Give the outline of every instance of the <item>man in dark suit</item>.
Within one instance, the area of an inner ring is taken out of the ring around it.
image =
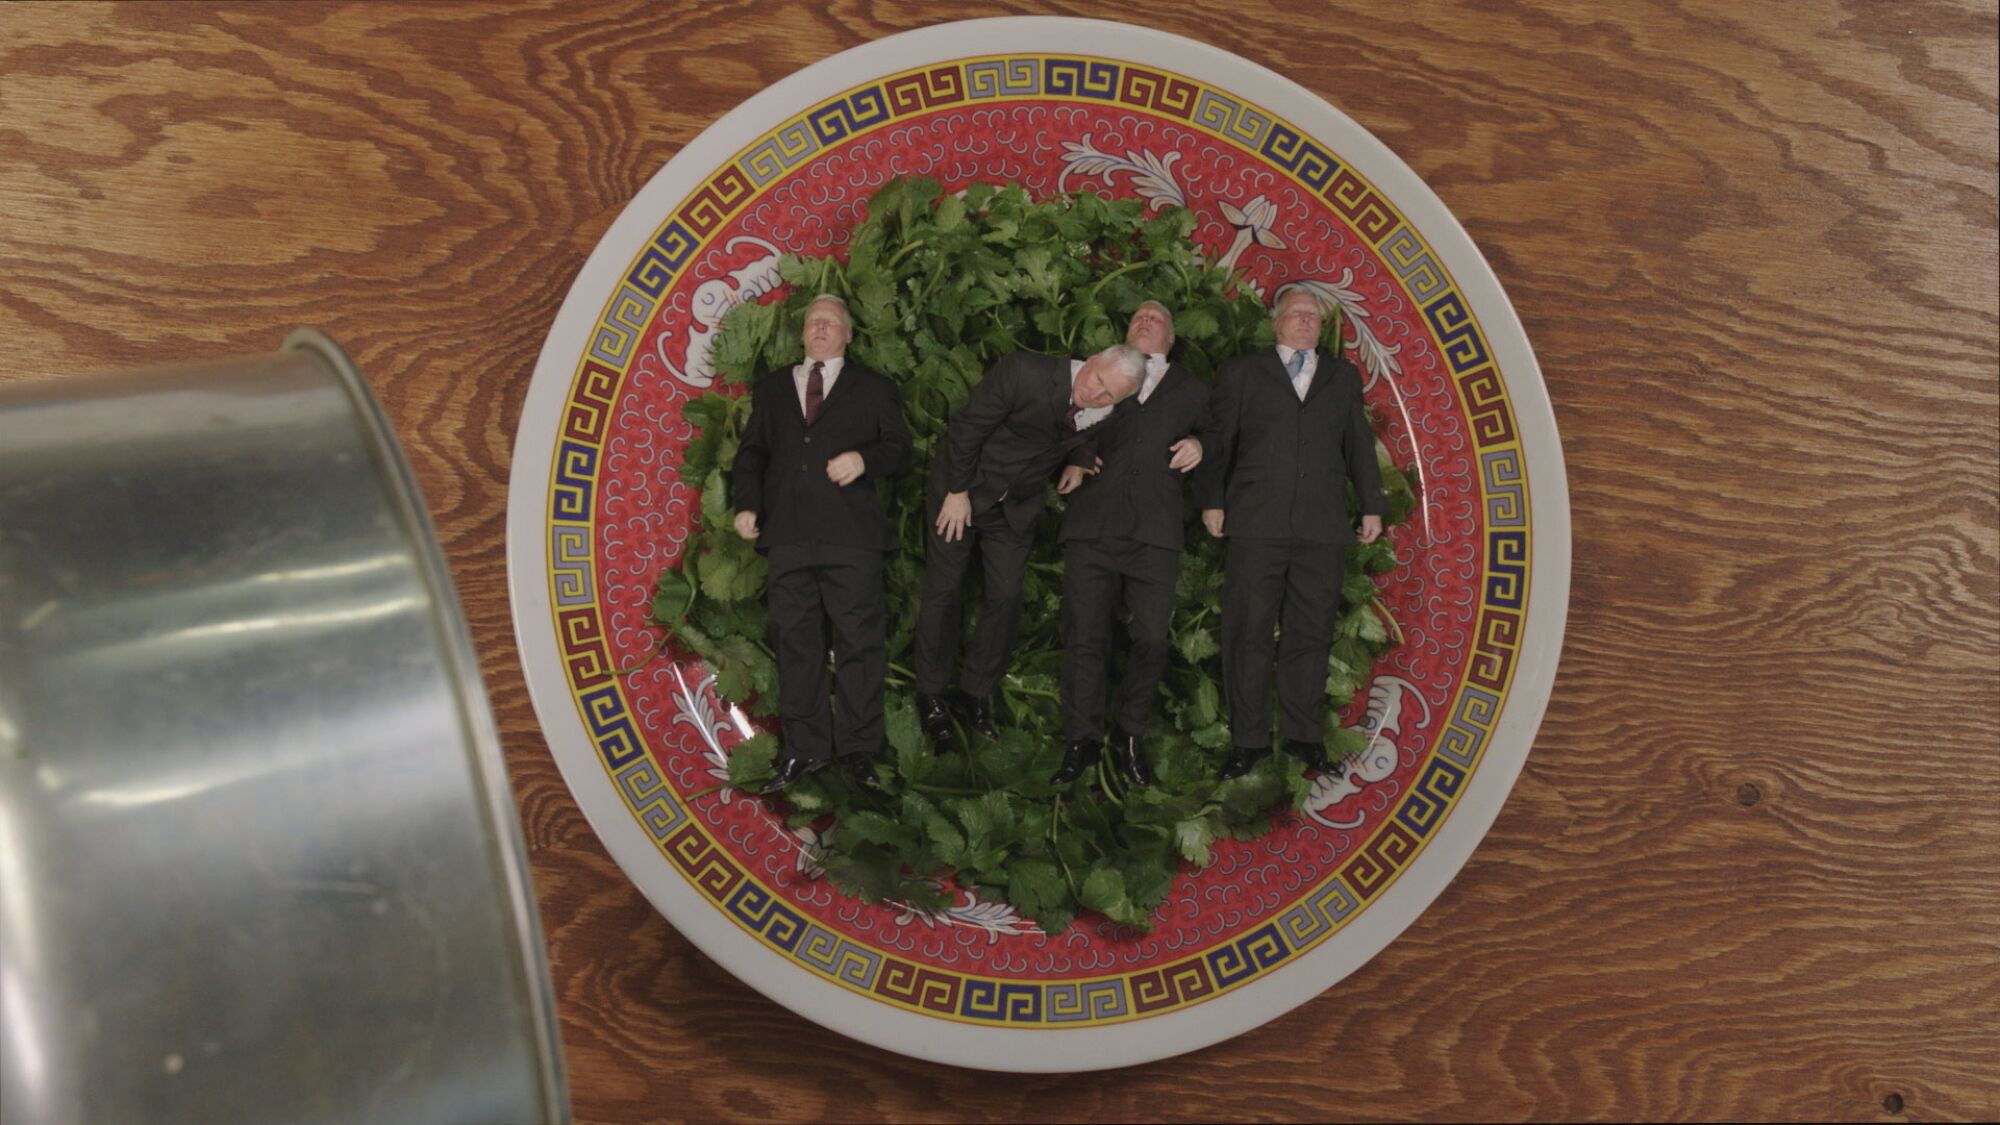
[[[1356,367],[1317,348],[1323,311],[1309,291],[1293,289],[1280,293],[1272,315],[1279,345],[1232,359],[1221,367],[1212,397],[1216,434],[1196,483],[1196,501],[1209,534],[1229,538],[1222,612],[1222,660],[1233,745],[1219,776],[1237,777],[1270,751],[1273,626],[1281,628],[1275,661],[1280,724],[1286,750],[1316,769],[1327,769],[1323,740],[1327,663],[1340,610],[1346,548],[1358,539],[1346,507],[1347,485],[1353,484],[1363,513],[1358,540],[1369,544],[1381,535],[1386,502]]]
[[[730,474],[736,529],[768,559],[767,595],[778,673],[783,749],[772,788],[782,788],[837,758],[856,781],[872,782],[872,764],[883,743],[883,687],[886,664],[884,561],[899,546],[873,483],[904,470],[912,446],[894,381],[843,360],[852,332],[848,309],[840,298],[822,294],[808,306],[803,328],[805,362],[764,376],[754,385],[751,414]],[[833,622],[837,713],[828,703],[826,623]]]
[[[1139,387],[1144,371],[1144,354],[1117,344],[1084,362],[1017,351],[995,363],[950,421],[931,466],[927,500],[930,528],[914,649],[919,718],[932,741],[942,747],[952,739],[952,724],[944,697],[951,680],[961,622],[960,585],[975,544],[980,552],[984,582],[984,605],[959,676],[959,707],[966,724],[989,738],[997,734],[991,715],[991,694],[1005,670],[1018,630],[1022,585],[1036,518],[1044,508],[1046,484],[1087,430]]]
[[[1141,742],[1171,650],[1171,622],[1184,535],[1182,476],[1201,463],[1202,434],[1209,428],[1209,385],[1166,358],[1175,338],[1171,313],[1156,301],[1139,306],[1128,324],[1127,343],[1148,355],[1142,386],[1074,453],[1057,489],[1069,497],[1062,528],[1064,546],[1062,695],[1065,756],[1051,782],[1066,785],[1093,761],[1103,741],[1108,669],[1115,609],[1121,599],[1130,617],[1131,646],[1125,678],[1118,688],[1111,745],[1117,766],[1131,783],[1144,786],[1151,779],[1141,756]]]

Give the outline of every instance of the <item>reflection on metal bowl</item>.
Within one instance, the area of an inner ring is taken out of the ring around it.
[[[382,412],[351,363],[324,335],[300,331],[274,356],[194,368],[0,387],[0,1037],[0,1118],[7,1122],[536,1121],[568,1116],[551,992],[514,806],[472,648],[428,517]]]

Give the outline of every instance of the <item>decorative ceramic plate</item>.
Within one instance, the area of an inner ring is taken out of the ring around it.
[[[539,359],[516,444],[509,515],[509,567],[516,628],[530,689],[550,746],[575,797],[623,870],[675,926],[718,962],[775,1000],[836,1031],[906,1054],[955,1064],[1027,1071],[1083,1070],[1144,1062],[1221,1041],[1310,1000],[1380,951],[1438,895],[1491,825],[1524,761],[1551,688],[1566,613],[1570,544],[1564,463],[1531,347],[1497,281],[1463,230],[1414,173],[1358,125],[1299,85],[1223,51],[1155,31],[1096,21],[1013,17],[942,25],[864,45],[812,66],[758,94],[703,133],[646,185],[596,247],[570,291]],[[1001,904],[963,897],[943,915],[859,902],[817,877],[812,830],[789,831],[763,801],[714,792],[727,750],[751,728],[698,663],[661,660],[620,678],[657,640],[646,621],[656,576],[675,561],[699,513],[673,466],[691,431],[680,405],[715,381],[709,353],[723,311],[776,288],[780,253],[838,254],[874,188],[896,175],[933,176],[950,192],[976,180],[1023,183],[1037,197],[1080,188],[1194,211],[1202,252],[1243,272],[1260,293],[1300,281],[1341,306],[1388,449],[1420,479],[1421,509],[1392,534],[1403,564],[1388,580],[1387,598],[1406,634],[1345,718],[1372,738],[1351,778],[1320,778],[1306,806],[1258,841],[1222,841],[1211,868],[1181,875],[1149,935],[1136,935],[1090,914],[1053,939]]]

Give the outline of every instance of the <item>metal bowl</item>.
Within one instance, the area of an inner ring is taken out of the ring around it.
[[[0,386],[0,1120],[10,1122],[533,1121],[568,1117],[553,1001],[516,814],[474,655],[426,510],[382,412],[352,363],[326,336],[302,330],[270,357],[149,373]]]

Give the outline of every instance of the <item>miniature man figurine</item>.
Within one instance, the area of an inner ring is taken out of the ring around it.
[[[1201,463],[1203,445],[1198,435],[1209,426],[1209,385],[1166,358],[1175,338],[1171,313],[1157,301],[1142,302],[1129,321],[1126,343],[1147,353],[1146,372],[1139,390],[1074,454],[1057,490],[1069,496],[1061,533],[1064,545],[1062,694],[1065,756],[1051,783],[1066,785],[1092,763],[1103,741],[1108,669],[1115,609],[1121,600],[1130,617],[1131,648],[1124,681],[1117,688],[1111,748],[1117,768],[1136,786],[1151,780],[1141,755],[1142,738],[1171,652],[1171,626],[1184,532],[1182,476]]]
[[[951,419],[930,470],[927,507],[931,522],[914,648],[918,712],[924,730],[940,748],[952,741],[952,722],[943,696],[950,684],[961,623],[960,584],[975,544],[980,552],[984,579],[984,605],[959,676],[958,708],[965,724],[986,737],[996,737],[990,697],[1008,663],[1018,631],[1022,585],[1036,520],[1044,505],[1047,481],[1088,429],[1138,388],[1144,374],[1145,354],[1126,345],[1115,345],[1082,362],[1018,351],[997,361]]]
[[[1317,347],[1323,311],[1309,291],[1281,291],[1272,315],[1279,344],[1223,363],[1212,396],[1216,435],[1194,486],[1208,533],[1228,538],[1221,629],[1223,671],[1233,746],[1218,776],[1239,777],[1270,751],[1273,626],[1280,628],[1275,667],[1284,749],[1315,769],[1327,769],[1323,738],[1327,662],[1340,609],[1346,547],[1358,540],[1346,510],[1347,484],[1353,483],[1363,513],[1358,542],[1371,543],[1381,535],[1386,502],[1356,366]]]
[[[852,331],[847,305],[837,296],[820,295],[808,306],[803,327],[805,362],[767,374],[754,385],[751,414],[730,474],[736,530],[768,557],[767,595],[778,673],[783,748],[771,789],[781,789],[837,759],[856,781],[873,782],[872,765],[884,742],[883,689],[886,662],[884,562],[899,546],[873,484],[906,468],[912,449],[895,382],[843,359]],[[828,705],[826,621],[833,623],[836,710]]]

